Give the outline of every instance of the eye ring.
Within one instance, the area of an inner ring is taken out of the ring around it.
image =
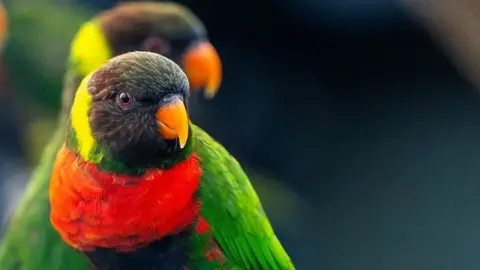
[[[133,105],[135,100],[133,96],[126,91],[122,91],[117,95],[116,100],[117,105],[121,107],[123,109],[128,109],[132,107]]]

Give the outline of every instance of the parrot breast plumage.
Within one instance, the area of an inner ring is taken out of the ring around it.
[[[186,160],[167,170],[153,169],[146,172],[141,176],[130,176],[123,174],[110,173],[99,170],[95,164],[83,160],[74,152],[63,146],[58,152],[51,179],[50,187],[51,209],[51,223],[60,234],[63,240],[75,248],[82,251],[91,251],[94,247],[113,248],[123,251],[129,251],[148,244],[153,239],[158,239],[174,232],[182,231],[188,226],[196,222],[200,207],[198,199],[193,196],[199,186],[201,173],[197,157],[194,153]]]

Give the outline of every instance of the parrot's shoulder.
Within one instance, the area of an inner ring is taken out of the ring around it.
[[[200,164],[203,171],[200,188],[200,196],[202,203],[202,214],[208,221],[212,227],[215,238],[230,261],[232,261],[246,269],[295,269],[289,257],[274,232],[257,194],[240,164],[226,149],[206,132],[199,127],[192,124],[193,142],[193,149],[200,158]]]

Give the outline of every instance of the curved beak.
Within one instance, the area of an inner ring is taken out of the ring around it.
[[[163,138],[171,140],[178,138],[180,146],[183,149],[187,141],[189,132],[189,120],[185,105],[182,100],[178,97],[173,97],[169,102],[161,106],[157,111],[156,116],[158,123],[159,127],[159,131]]]
[[[183,61],[185,71],[190,83],[191,89],[200,89],[204,88],[204,96],[207,98],[213,98],[218,91],[222,80],[222,64],[219,55],[213,45],[207,41],[202,41],[197,43],[193,46],[185,53]]]
[[[7,34],[7,14],[3,4],[0,1],[0,47],[2,46],[5,41]]]

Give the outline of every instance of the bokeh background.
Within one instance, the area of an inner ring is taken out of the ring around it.
[[[224,82],[217,97],[208,102],[200,94],[192,97],[192,118],[227,147],[241,162],[251,175],[275,229],[299,269],[354,270],[447,270],[480,269],[480,115],[479,77],[480,41],[480,19],[476,13],[480,4],[466,0],[407,0],[403,1],[377,0],[246,0],[242,1],[187,0],[179,2],[191,8],[206,24],[212,42],[217,48],[224,63]],[[116,1],[98,0],[4,0],[9,16],[9,39],[1,60],[0,117],[0,213],[4,222],[19,196],[46,143],[55,127],[63,75],[70,41],[81,23],[99,11],[113,6]]]

